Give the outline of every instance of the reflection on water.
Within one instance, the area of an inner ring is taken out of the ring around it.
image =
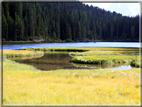
[[[45,53],[43,57],[39,58],[27,59],[23,60],[19,59],[20,60],[16,59],[15,61],[26,64],[32,65],[37,68],[43,70],[48,70],[63,69],[70,69],[75,68],[73,64],[69,62],[71,59],[71,58],[68,54],[64,53],[58,53],[60,54],[54,53],[55,54],[51,53]]]
[[[129,69],[133,68],[129,65],[121,65],[121,66],[113,68],[110,69]]]
[[[70,62],[71,58],[68,53],[53,53],[49,52],[51,53],[45,53],[43,57],[30,59],[12,59],[20,63],[22,63],[34,66],[35,67],[38,69],[45,70],[49,70],[64,69],[85,69],[83,68],[88,69],[93,69],[104,68],[119,69],[131,69],[131,66],[129,65],[103,65],[87,64],[82,64],[72,63]]]
[[[76,63],[72,64],[77,67],[84,68],[98,69],[101,68],[106,69],[104,68],[115,69],[131,69],[132,67],[131,66],[126,64],[122,65],[118,64],[113,65],[109,64],[103,65],[89,64],[74,64]]]

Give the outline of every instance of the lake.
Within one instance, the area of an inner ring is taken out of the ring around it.
[[[24,44],[11,44],[3,45],[3,49],[21,49],[23,47],[27,48],[28,47],[133,47],[138,48],[140,47],[140,43],[138,42],[76,42],[74,43],[40,43]]]

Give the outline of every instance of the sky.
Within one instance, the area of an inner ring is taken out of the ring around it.
[[[84,3],[87,4],[90,6],[92,5],[93,6],[98,6],[100,8],[104,9],[108,11],[112,11],[110,12],[117,11],[115,12],[120,13],[124,16],[131,16],[129,17],[133,16],[131,17],[138,15],[139,14],[140,16],[140,3],[120,3],[122,2],[118,3],[105,3],[101,2],[103,3]]]

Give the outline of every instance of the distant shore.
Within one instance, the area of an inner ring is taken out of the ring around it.
[[[69,42],[61,41],[63,42],[48,42],[42,41],[40,42],[36,41],[2,41],[2,44],[23,44],[32,43],[30,44],[35,43],[75,43],[73,41]],[[139,41],[76,41],[79,42],[141,42]]]

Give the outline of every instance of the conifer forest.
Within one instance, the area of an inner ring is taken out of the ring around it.
[[[119,13],[107,11],[103,9],[96,7],[86,5],[81,2],[2,2],[2,40],[5,41],[32,41],[39,40],[43,42],[77,42],[100,41],[139,41],[139,15],[133,17],[123,16]]]

